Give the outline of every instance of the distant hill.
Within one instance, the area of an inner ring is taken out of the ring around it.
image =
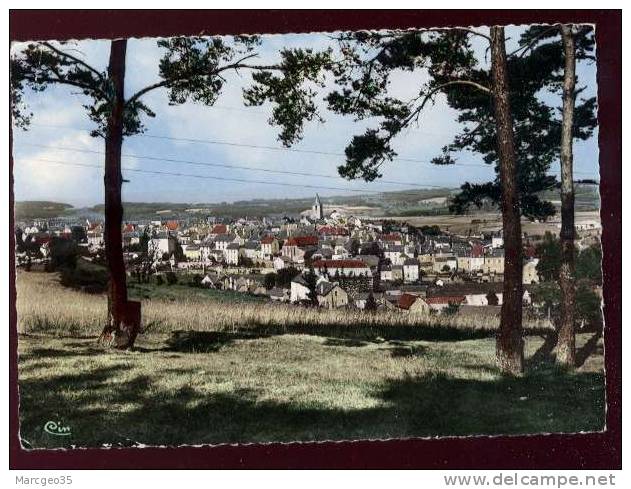
[[[275,216],[298,216],[303,212],[311,208],[316,193],[312,197],[292,199],[256,199],[232,202],[212,203],[131,202],[124,203],[125,220],[144,219],[175,219],[203,215],[221,216],[227,218]],[[322,197],[321,199],[327,211],[335,209],[359,216],[439,216],[448,214],[449,201],[459,190],[454,188],[441,188],[439,189],[419,189],[370,194],[371,193],[342,196]],[[88,208],[77,209],[68,204],[44,201],[21,201],[15,205],[17,219],[41,218],[72,215],[96,218],[103,215],[104,206],[101,204]],[[599,190],[598,185],[583,183],[575,183],[576,211],[598,210],[600,206]],[[555,189],[541,193],[540,197],[553,203],[556,207],[560,207],[560,189]],[[493,211],[498,209],[490,204],[479,211],[474,208],[468,214]]]
[[[74,209],[72,205],[68,204],[49,201],[16,201],[14,207],[16,220],[25,219],[50,218],[68,215]]]
[[[150,218],[163,219],[184,217],[199,214],[237,218],[245,216],[256,217],[280,215],[296,216],[312,206],[315,195],[315,191],[313,197],[292,199],[257,199],[227,203],[210,203],[130,202],[124,203],[125,219]],[[328,211],[337,208],[360,215],[392,215],[413,209],[418,212],[428,211],[434,213],[438,208],[446,212],[446,200],[455,190],[446,189],[420,189],[374,194],[359,194],[348,196],[320,197]],[[104,206],[100,204],[88,209],[93,212],[102,213]]]

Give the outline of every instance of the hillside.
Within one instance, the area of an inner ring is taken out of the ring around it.
[[[198,214],[222,216],[235,218],[245,216],[256,217],[281,215],[296,216],[313,205],[314,195],[307,198],[289,199],[255,199],[244,201],[213,203],[125,202],[125,218],[130,219],[155,216],[157,218],[181,218]],[[445,204],[446,200],[455,191],[455,189],[420,189],[374,194],[320,197],[327,210],[342,210],[359,215],[399,215],[403,212],[411,212],[417,213],[426,211],[433,215],[439,208],[441,213],[447,211]],[[103,205],[99,204],[88,210],[103,213]]]
[[[17,201],[14,206],[15,214],[16,220],[25,219],[49,218],[67,215],[74,209],[72,205],[68,204],[49,201]]]
[[[124,203],[125,219],[131,220],[144,218],[167,219],[185,218],[197,215],[211,215],[229,218],[275,216],[297,216],[312,207],[314,195],[306,198],[288,199],[257,199],[216,203],[129,202]],[[449,214],[449,201],[458,190],[454,188],[442,188],[438,189],[419,189],[363,195],[320,197],[326,211],[338,210],[358,216],[389,217],[421,217],[444,216]],[[43,218],[61,216],[87,216],[94,217],[103,214],[103,203],[92,207],[77,209],[68,204],[44,201],[16,201],[16,219]],[[576,183],[576,211],[591,211],[600,209],[599,186],[580,183]],[[541,197],[552,202],[556,207],[560,208],[560,191],[556,189],[541,193]],[[480,210],[472,209],[469,214],[496,212],[497,208],[489,205]]]

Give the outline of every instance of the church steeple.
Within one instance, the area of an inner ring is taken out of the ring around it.
[[[312,215],[314,219],[318,219],[319,220],[324,218],[323,206],[322,205],[318,194],[316,193],[315,201],[313,206],[312,207]]]

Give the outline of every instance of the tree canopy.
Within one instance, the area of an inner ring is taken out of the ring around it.
[[[491,94],[491,72],[487,62],[474,47],[472,39],[490,40],[482,30],[459,28],[445,29],[368,31],[349,32],[336,35],[338,50],[319,53],[294,52],[298,60],[310,67],[314,80],[316,68],[327,70],[335,84],[325,97],[329,109],[338,114],[352,116],[359,121],[378,121],[375,126],[352,138],[345,150],[346,162],[338,167],[340,175],[348,179],[362,178],[368,182],[380,178],[382,165],[398,156],[392,145],[393,140],[406,129],[422,122],[423,110],[441,95],[445,96],[449,106],[457,111],[462,129],[433,161],[436,165],[456,164],[456,152],[469,151],[481,154],[485,163],[495,167],[496,179],[480,184],[465,182],[451,204],[450,211],[462,213],[472,206],[482,206],[487,200],[497,205],[501,198],[501,191],[494,112]],[[563,54],[557,29],[534,27],[525,31],[519,41],[519,48],[508,56],[507,63],[517,162],[521,214],[533,219],[544,219],[554,214],[554,206],[539,197],[540,192],[558,187],[557,177],[548,174],[552,163],[558,158],[561,122],[557,109],[542,98],[542,93],[559,90],[562,78]],[[270,121],[284,128],[283,142],[290,145],[301,137],[303,120],[320,117],[314,104],[305,101],[316,94],[312,91],[301,92],[299,109],[290,109],[283,85],[287,80],[262,71],[255,76],[256,84],[247,96],[249,104],[258,105],[270,100],[279,104]],[[428,76],[420,83],[417,95],[409,99],[394,97],[390,88],[393,73],[420,71]],[[596,124],[594,97],[577,104],[574,131],[575,138],[584,139],[590,137]],[[591,59],[594,45],[592,27],[582,26],[577,32],[578,59]]]

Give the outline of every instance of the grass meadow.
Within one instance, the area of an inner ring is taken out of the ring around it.
[[[106,296],[91,295],[63,288],[54,274],[17,272],[17,299],[19,338],[20,434],[25,448],[204,444],[305,441],[592,431],[603,429],[605,404],[602,341],[599,334],[583,333],[577,339],[580,367],[571,373],[555,367],[547,327],[535,322],[527,325],[526,348],[528,372],[520,378],[501,377],[494,363],[496,318],[413,316],[396,312],[370,313],[315,310],[253,301],[234,302],[173,289],[167,295],[142,300],[145,329],[132,352],[106,350],[95,342],[105,320]],[[49,420],[71,428],[68,436],[53,436],[43,429]]]

